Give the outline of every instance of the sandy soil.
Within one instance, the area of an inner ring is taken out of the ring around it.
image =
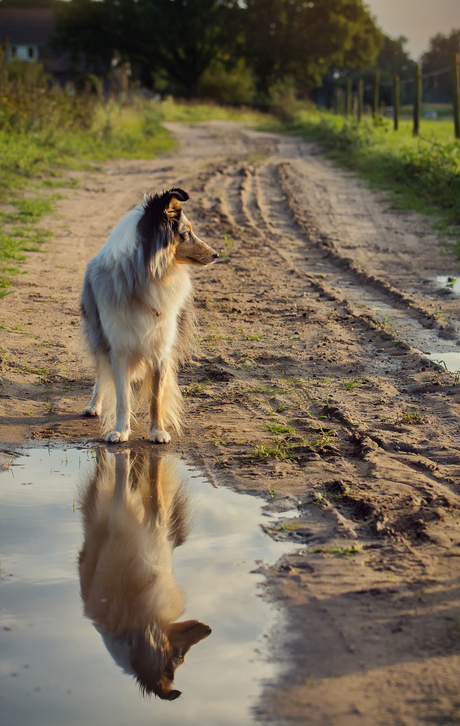
[[[283,665],[280,679],[268,685],[255,715],[260,722],[347,725],[460,724],[460,605],[459,576],[460,388],[454,375],[429,363],[423,352],[459,355],[460,297],[435,283],[436,275],[455,275],[460,267],[421,217],[392,209],[388,200],[324,160],[315,147],[294,138],[258,133],[233,123],[217,122],[193,125],[169,125],[181,143],[181,151],[165,159],[110,163],[104,172],[78,176],[80,185],[58,204],[58,211],[43,223],[57,234],[42,253],[31,254],[14,292],[1,302],[2,340],[1,344],[0,435],[5,453],[27,439],[85,440],[98,438],[98,423],[79,416],[91,393],[93,371],[81,353],[79,334],[79,294],[85,266],[122,215],[140,200],[143,190],[180,185],[192,195],[187,211],[198,233],[228,257],[195,277],[195,288],[201,326],[200,353],[181,377],[186,403],[186,430],[170,447],[200,466],[212,480],[266,497],[268,511],[287,512],[272,535],[294,541],[294,553],[267,571],[266,595],[278,605],[284,626],[270,635],[273,657]],[[134,436],[146,440],[146,428],[140,425]]]

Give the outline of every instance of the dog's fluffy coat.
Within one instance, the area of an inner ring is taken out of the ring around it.
[[[109,404],[116,402],[116,420],[114,428],[106,437],[107,442],[125,441],[129,439],[131,410],[130,403],[132,382],[142,382],[143,393],[150,395],[150,440],[166,444],[171,438],[165,427],[165,422],[180,432],[181,396],[177,381],[177,365],[189,356],[193,315],[191,280],[186,265],[207,265],[215,261],[219,254],[195,236],[181,206],[189,197],[185,191],[175,188],[166,192],[146,196],[143,204],[130,212],[121,220],[95,258],[89,262],[82,291],[81,304],[84,334],[97,366],[97,376],[92,399],[82,414],[90,416],[100,416],[104,397]]]

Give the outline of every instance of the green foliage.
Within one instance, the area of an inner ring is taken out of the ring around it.
[[[299,3],[288,0],[249,0],[245,18],[246,49],[248,62],[252,64],[257,77],[260,90],[267,93],[270,86],[278,80],[294,77],[298,85],[312,87],[319,85],[331,66],[354,68],[362,68],[374,64],[382,42],[382,36],[369,13],[360,0],[324,0]]]
[[[232,68],[227,68],[226,64],[221,60],[215,59],[204,72],[198,84],[198,93],[201,98],[209,99],[217,103],[227,105],[248,105],[253,102],[255,94],[255,86],[253,77],[251,72],[247,67],[243,59],[240,59]]]
[[[75,58],[80,50],[85,53],[89,61],[108,73],[115,51],[121,62],[128,60],[137,78],[146,78],[161,71],[167,74],[172,90],[191,97],[196,96],[199,79],[215,58],[223,56],[238,45],[238,40],[242,10],[236,0],[148,0],[72,0],[62,4],[54,46],[69,48]]]
[[[94,105],[90,96],[70,95],[62,90],[60,86],[50,87],[50,80],[48,75],[44,73],[42,65],[35,62],[14,61],[6,62],[4,52],[0,52],[0,86],[1,90],[0,119],[0,131],[27,133],[37,133],[52,136],[57,126],[61,133],[72,133],[76,130],[90,128],[94,113]]]
[[[89,62],[103,73],[109,73],[115,51],[120,62],[129,61],[135,78],[147,84],[157,83],[158,90],[195,97],[200,86],[203,94],[222,103],[248,103],[253,95],[253,79],[247,68],[253,69],[259,91],[266,97],[271,86],[277,81],[295,77],[298,85],[304,88],[318,85],[331,66],[354,68],[362,68],[373,64],[383,41],[382,36],[362,0],[320,0],[298,3],[291,0],[249,0],[246,4],[232,0],[71,0],[61,5],[55,43],[57,47],[70,49],[74,57],[82,50]],[[247,67],[241,60],[244,56]]]

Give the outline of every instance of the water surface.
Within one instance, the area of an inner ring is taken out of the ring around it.
[[[257,701],[264,679],[274,676],[274,668],[264,657],[264,636],[274,624],[274,611],[260,595],[262,576],[250,572],[260,560],[274,562],[287,548],[261,532],[261,500],[211,485],[204,477],[174,457],[167,457],[162,464],[173,468],[179,478],[186,511],[179,509],[176,519],[185,518],[185,526],[176,523],[176,548],[172,547],[172,588],[177,587],[184,593],[185,611],[177,620],[195,619],[212,627],[212,634],[192,646],[175,674],[174,687],[183,693],[174,701],[142,697],[134,676],[126,673],[114,656],[113,633],[103,632],[108,620],[93,621],[95,612],[82,599],[78,557],[83,545],[93,553],[98,551],[93,530],[101,524],[92,522],[84,537],[83,522],[88,510],[88,492],[98,475],[94,451],[73,449],[34,449],[15,459],[9,469],[0,475],[0,543],[1,565],[0,596],[0,693],[3,726],[63,726],[95,723],[113,726],[131,724],[232,726],[252,722],[251,706]],[[105,487],[116,469],[111,457]],[[121,583],[119,572],[115,567],[111,582]],[[130,480],[126,491],[135,491],[135,484]],[[168,569],[168,553],[161,555]],[[144,537],[142,529],[133,537]],[[128,549],[124,540],[121,554]]]

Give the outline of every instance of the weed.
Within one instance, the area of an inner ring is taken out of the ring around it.
[[[424,424],[428,422],[427,416],[418,412],[407,412],[396,422],[399,423],[411,425],[420,425]]]
[[[356,388],[365,386],[367,380],[366,376],[361,379],[358,377],[354,378],[350,378],[348,381],[344,380],[341,381],[343,389],[352,391]]]
[[[288,452],[288,448],[285,442],[281,442],[276,440],[266,444],[259,444],[255,446],[253,453],[254,458],[262,459],[273,458],[278,458],[285,461],[292,459]]]
[[[350,547],[350,548],[335,546],[331,546],[327,547],[317,547],[309,548],[309,551],[322,554],[329,554],[333,556],[338,556],[347,557],[351,556],[360,552],[365,548],[361,547]]]
[[[203,383],[195,382],[188,386],[183,389],[183,397],[188,397],[199,396],[205,393],[207,386]]]
[[[291,434],[294,432],[294,428],[281,423],[273,422],[264,426],[271,432],[277,434]]]
[[[211,437],[212,442],[216,445],[228,446],[229,442],[224,440],[221,436],[217,435],[219,436],[213,437]]]
[[[295,518],[289,522],[288,520],[284,520],[281,524],[273,526],[268,527],[267,529],[272,532],[287,531],[293,531],[301,529],[301,525],[295,524]]]

